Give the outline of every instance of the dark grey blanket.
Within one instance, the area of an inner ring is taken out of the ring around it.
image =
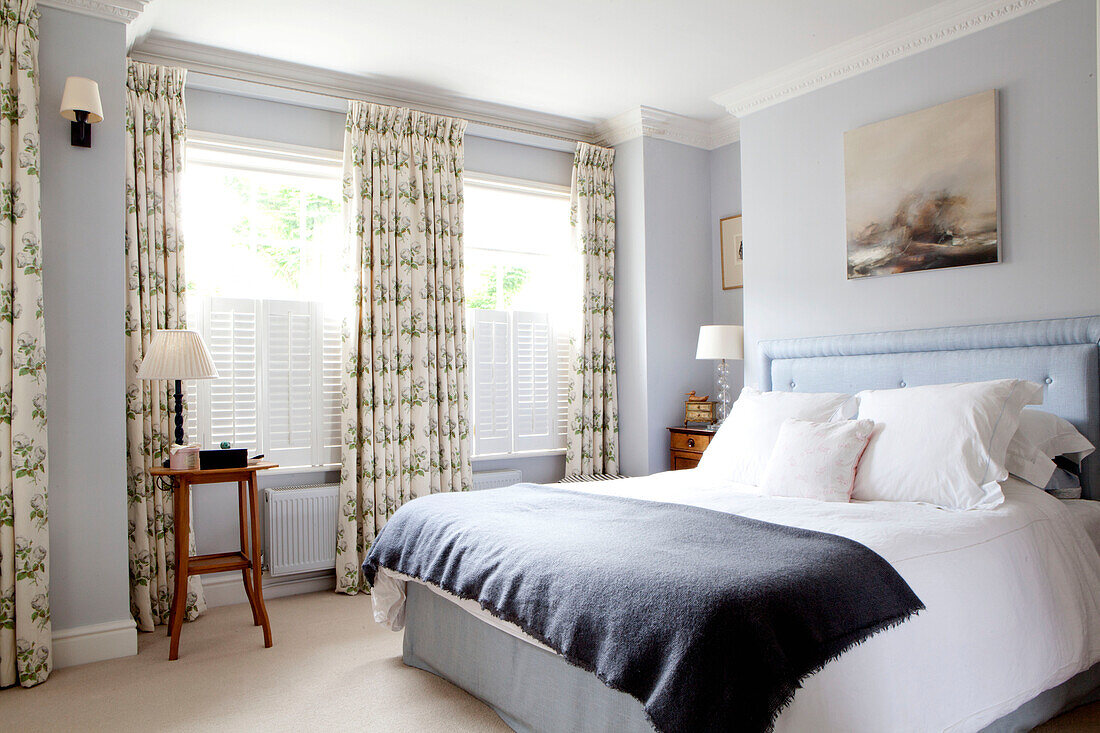
[[[433,584],[460,597],[475,600],[493,615],[514,623],[574,664],[596,674],[605,684],[640,699],[652,723],[661,731],[767,730],[806,677],[849,648],[924,608],[921,602],[889,563],[865,546],[845,538],[688,506],[582,493],[539,485],[519,485],[509,488],[457,494],[437,494],[413,500],[398,510],[375,540],[363,568],[370,583],[381,566]]]

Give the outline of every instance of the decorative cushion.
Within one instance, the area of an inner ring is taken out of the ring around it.
[[[1023,406],[1042,403],[1042,387],[1029,381],[1009,379],[986,382],[938,385],[887,390],[870,390],[859,393],[859,418],[873,420],[878,427],[868,446],[858,471],[852,498],[858,500],[883,500],[925,502],[956,510],[997,507],[1004,499],[999,483],[1009,476],[1005,464],[1008,445],[1016,432]]]
[[[851,397],[846,394],[828,393],[764,392],[746,386],[699,461],[699,468],[715,476],[745,484],[758,486],[776,441],[781,426],[787,418],[825,421],[835,417],[847,417],[838,414]]]
[[[849,502],[859,462],[866,448],[875,426],[872,420],[850,420],[823,422],[787,418],[781,426],[773,451],[762,478],[761,489],[765,495],[806,498],[824,501]]]

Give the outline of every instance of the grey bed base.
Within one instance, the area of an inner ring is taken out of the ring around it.
[[[488,704],[508,726],[519,733],[632,733],[653,731],[638,700],[604,685],[598,678],[548,651],[518,639],[486,623],[420,584],[407,584],[406,626],[403,644],[403,663],[444,678]],[[1100,663],[1046,692],[983,729],[980,733],[1023,733],[1061,713],[1100,699]],[[825,720],[819,730],[831,730]]]
[[[1100,316],[763,342],[758,345],[760,389],[843,392],[1002,378],[1026,378],[1044,385],[1044,409],[1073,422],[1090,441],[1100,446]],[[408,583],[404,663],[441,676],[486,702],[515,731],[651,731],[640,702],[605,686],[595,676],[574,667],[560,657],[492,627],[422,586]],[[1100,699],[1100,664],[1045,692],[984,729],[983,733],[1026,731],[1068,709]],[[1095,454],[1083,465],[1082,482],[1086,498],[1100,499],[1100,455]]]

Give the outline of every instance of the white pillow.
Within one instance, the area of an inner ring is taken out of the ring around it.
[[[1055,462],[1042,451],[1022,435],[1022,430],[1018,429],[1008,447],[1006,454],[1006,469],[1012,474],[1040,488],[1044,488],[1051,478],[1056,468]],[[1024,410],[1024,415],[1029,411]]]
[[[781,426],[775,446],[762,478],[761,488],[764,495],[805,498],[836,502],[849,502],[858,465],[874,429],[872,420],[849,420],[821,422],[787,418]]]
[[[1022,443],[1029,443],[1051,459],[1064,455],[1078,464],[1095,450],[1094,446],[1068,421],[1054,414],[1038,410],[1024,410],[1021,414],[1018,430],[1013,440],[1013,444]]]
[[[700,460],[699,468],[717,477],[742,483],[758,486],[776,441],[781,425],[789,418],[825,421],[833,418],[849,399],[850,395],[833,393],[762,392],[750,387],[745,387]]]
[[[1042,387],[1024,380],[999,380],[989,382],[937,385],[887,390],[872,390],[859,392],[859,418],[873,420],[878,427],[860,463],[852,498],[859,500],[883,500],[925,502],[951,509],[994,508],[1004,501],[999,482],[1008,478],[1005,462],[1008,445],[1015,433],[1023,406],[1042,403]]]
[[[1072,424],[1060,417],[1043,411],[1026,409],[1021,413],[1019,427],[1008,447],[1006,466],[1009,472],[1040,488],[1045,488],[1050,481],[1056,467],[1053,458],[1064,455],[1079,464],[1083,459],[1093,452],[1094,447]]]

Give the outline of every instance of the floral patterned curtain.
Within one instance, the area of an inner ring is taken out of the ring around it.
[[[571,223],[574,246],[582,253],[584,275],[582,313],[581,343],[575,346],[575,373],[568,405],[567,475],[618,474],[618,425],[614,325],[615,188],[613,168],[614,150],[578,142],[575,153],[571,187]]]
[[[344,439],[341,484],[342,513],[337,534],[337,591],[352,594],[365,589],[360,567],[366,552],[389,516],[406,501],[431,493],[469,489],[472,479],[467,409],[462,230],[464,121],[355,101],[349,104],[344,150],[344,191],[354,298],[344,330],[342,428]]]
[[[126,232],[127,294],[126,317],[128,505],[128,535],[131,611],[140,630],[149,631],[169,618],[175,566],[172,498],[170,487],[153,479],[147,471],[167,458],[174,432],[172,414],[174,384],[166,381],[144,381],[136,376],[154,330],[185,328],[185,282],[179,201],[184,152],[186,121],[183,93],[186,71],[128,60],[126,134]],[[186,620],[193,620],[206,607],[197,575],[189,579]]]
[[[48,562],[46,384],[40,238],[39,121],[38,98],[38,14],[36,0],[4,0],[0,5],[0,458],[0,688],[19,684],[27,688],[45,681],[52,668]]]

